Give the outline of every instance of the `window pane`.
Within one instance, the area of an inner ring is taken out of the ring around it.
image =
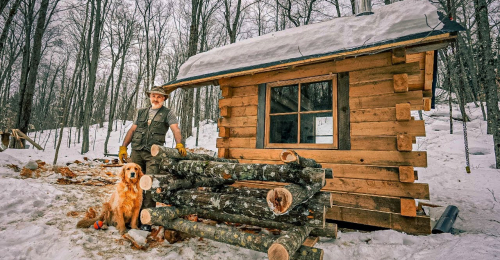
[[[300,142],[303,143],[328,144],[333,144],[333,119],[332,112],[324,112],[326,113],[321,113],[301,114]]]
[[[332,110],[332,83],[330,80],[321,82],[307,83],[301,84],[301,111],[309,111],[328,110]]]
[[[298,112],[298,85],[289,85],[291,86],[275,87],[271,87],[271,109],[270,113],[277,113]]]
[[[293,115],[288,115],[270,116],[270,128],[269,132],[270,136],[269,143],[297,143],[298,127],[298,114]]]

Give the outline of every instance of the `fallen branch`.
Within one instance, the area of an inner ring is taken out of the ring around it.
[[[30,143],[39,150],[43,150],[43,148],[39,145],[33,141],[33,140],[23,133],[18,129],[12,129],[13,135],[16,139],[20,140],[20,138],[27,140]]]

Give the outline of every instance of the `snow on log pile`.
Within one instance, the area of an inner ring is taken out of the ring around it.
[[[323,253],[321,249],[302,245],[309,235],[335,238],[337,234],[337,225],[325,222],[326,209],[332,205],[330,193],[320,192],[326,183],[325,178],[333,178],[331,169],[324,169],[313,160],[298,156],[294,151],[284,151],[280,156],[285,165],[263,164],[242,164],[235,160],[212,157],[188,152],[187,157],[180,157],[176,149],[154,145],[150,151],[159,163],[154,175],[146,175],[141,178],[140,183],[141,188],[152,192],[154,200],[172,206],[145,209],[141,211],[141,223],[162,226],[166,228],[217,241],[262,252],[267,252],[270,259],[323,259]],[[281,230],[281,235],[246,233],[235,227],[222,225],[214,226],[182,218],[193,214],[201,218],[224,222],[236,223]],[[273,189],[257,189],[229,186],[235,182],[245,180],[283,182],[289,184]]]

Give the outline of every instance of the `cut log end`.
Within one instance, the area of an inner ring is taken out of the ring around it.
[[[152,187],[153,179],[152,177],[148,175],[145,175],[141,177],[139,184],[142,190],[150,190]]]
[[[151,214],[149,210],[147,209],[145,209],[141,211],[140,218],[142,224],[146,224],[149,225],[153,224],[151,222]]]
[[[290,256],[286,249],[283,245],[279,244],[273,244],[268,250],[268,256],[269,260],[289,260],[290,258]]]
[[[152,145],[151,150],[151,154],[153,157],[157,155],[158,155],[158,154],[160,151],[160,146],[156,145]]]
[[[280,159],[285,163],[289,163],[297,161],[298,158],[297,157],[296,153],[292,150],[284,150],[280,155]]]
[[[280,188],[276,188],[274,189],[269,191],[266,198],[268,204],[273,213],[279,215],[279,214],[283,214],[288,211],[288,210],[292,204],[293,200],[293,196],[292,195],[287,189]]]

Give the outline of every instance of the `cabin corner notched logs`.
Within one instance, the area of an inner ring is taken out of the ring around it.
[[[331,169],[323,169],[320,164],[311,159],[301,157],[293,151],[289,150],[283,152],[280,156],[285,165],[265,164],[239,164],[238,160],[218,158],[200,154],[188,153],[186,157],[180,157],[176,149],[154,145],[151,149],[151,153],[159,163],[158,175],[144,175],[140,181],[141,188],[152,192],[155,201],[171,205],[170,207],[148,208],[141,211],[141,223],[152,224],[217,241],[258,251],[268,253],[269,259],[323,259],[323,250],[302,245],[308,235],[336,238],[337,228],[335,224],[325,223],[326,210],[332,206],[331,193],[319,192],[326,184],[326,178],[333,178]],[[200,217],[225,222],[237,223],[282,230],[283,233],[279,236],[264,234],[249,234],[230,226],[213,226],[181,218],[195,213]],[[269,181],[289,183],[284,186],[271,189],[257,189],[229,186],[235,182],[243,180]]]

